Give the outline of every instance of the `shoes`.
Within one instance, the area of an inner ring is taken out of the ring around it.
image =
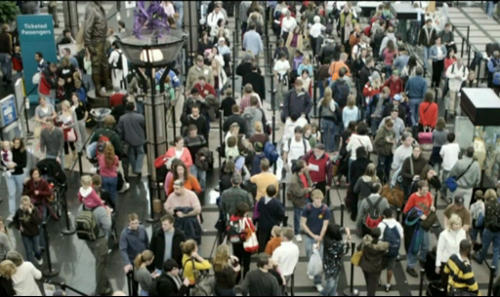
[[[416,272],[414,268],[409,268],[409,266],[406,270],[407,273],[411,276],[416,278],[418,277],[418,273]]]
[[[302,242],[302,238],[300,234],[299,234],[295,236],[295,240],[298,242]]]
[[[321,284],[316,284],[316,286],[315,286],[318,292],[321,292],[319,293],[323,292],[324,288],[323,287]]]
[[[120,188],[119,193],[123,193],[127,191],[128,189],[129,191],[130,185],[128,182],[125,182],[121,189]]]
[[[386,284],[385,287],[385,292],[390,292],[391,288],[391,284]]]
[[[307,276],[310,280],[314,280],[314,276],[312,275],[307,274]]]
[[[38,265],[38,266],[42,266],[43,264],[43,258],[41,255],[38,259],[38,257],[35,257],[36,261]]]

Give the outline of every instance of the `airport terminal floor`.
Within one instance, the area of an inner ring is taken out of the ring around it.
[[[500,4],[493,1],[7,1],[1,3],[0,20],[7,21],[0,27],[0,120],[2,145],[0,191],[0,296],[16,295],[213,296],[253,295],[393,296],[500,295],[500,274],[495,270],[500,254],[500,97]]]

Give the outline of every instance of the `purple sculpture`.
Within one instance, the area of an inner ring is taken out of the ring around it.
[[[136,38],[141,39],[141,35],[144,33],[151,33],[157,37],[161,37],[162,33],[169,30],[168,17],[164,9],[161,4],[161,1],[152,1],[146,10],[144,1],[138,1],[137,6],[134,13],[134,27],[133,31]]]

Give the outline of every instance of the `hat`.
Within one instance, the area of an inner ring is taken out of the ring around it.
[[[464,204],[464,200],[463,196],[457,196],[454,198],[455,204],[459,205],[463,205]]]
[[[316,145],[314,148],[316,149],[325,150],[325,145],[321,143],[317,144]]]
[[[396,94],[395,96],[394,94],[393,100],[400,101],[402,100],[402,96],[400,94]]]

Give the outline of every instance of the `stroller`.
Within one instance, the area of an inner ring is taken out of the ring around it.
[[[63,203],[65,203],[65,194],[67,187],[66,180],[66,176],[63,169],[59,163],[54,159],[43,159],[36,164],[36,166],[39,170],[41,176],[48,182],[49,186],[52,191],[52,195],[48,200],[46,204],[49,213],[56,221],[61,217],[63,209]]]

